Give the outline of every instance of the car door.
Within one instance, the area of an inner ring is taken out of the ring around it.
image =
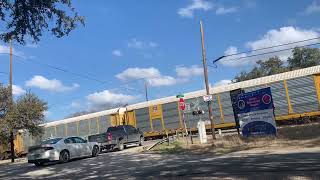
[[[70,138],[66,138],[64,141],[66,147],[62,149],[66,149],[68,150],[70,154],[70,158],[80,157],[79,156],[79,155],[77,151],[76,152],[77,146],[77,145],[75,141],[71,136]]]
[[[131,126],[133,129],[135,140],[137,142],[141,141],[140,140],[140,135],[141,135],[139,131],[137,130],[139,129],[134,128],[136,127]]]
[[[83,156],[83,153],[82,150],[83,152],[82,148],[83,150],[82,145],[80,142],[82,141],[77,138],[79,137],[72,137],[72,141],[73,140],[75,145],[73,146],[74,148],[75,153],[77,157],[79,157]]]
[[[82,142],[81,141],[82,145],[83,151],[84,156],[90,156],[92,153],[92,148],[90,143],[88,143],[88,141],[84,139],[79,137],[80,138]]]
[[[74,137],[75,140],[77,145],[77,149],[79,156],[87,156],[91,154],[91,149],[88,143],[83,138],[79,137]]]
[[[138,141],[135,129],[134,127],[128,125],[127,127],[126,125],[126,127],[128,134],[128,141],[130,142],[134,142]]]

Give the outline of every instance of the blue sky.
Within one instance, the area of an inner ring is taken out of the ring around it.
[[[320,14],[320,1],[309,0],[301,1],[297,0],[269,1],[241,0],[235,1],[195,0],[184,0],[174,1],[170,0],[154,1],[147,0],[135,1],[107,1],[101,0],[89,1],[72,1],[78,12],[86,18],[85,28],[80,26],[68,36],[60,39],[54,37],[47,33],[41,38],[41,42],[36,45],[30,44],[24,47],[15,44],[13,52],[21,57],[14,56],[14,81],[16,98],[27,90],[31,90],[48,103],[49,109],[46,116],[49,121],[61,119],[74,112],[99,108],[111,103],[131,103],[144,101],[144,80],[149,85],[149,100],[201,89],[204,87],[201,65],[201,44],[199,28],[200,18],[204,24],[208,63],[218,56],[244,51],[257,49],[274,45],[318,37],[320,32],[319,18]],[[257,59],[264,59],[268,57],[247,58],[235,61],[230,59],[251,55],[253,53],[246,53],[233,57],[222,59],[216,68],[209,67],[209,80],[211,85],[227,83],[240,71],[250,69]],[[1,54],[0,72],[8,72],[9,55]],[[52,69],[42,64],[48,64],[66,69],[68,73]],[[0,73],[0,83],[8,84],[8,78],[7,74]],[[284,60],[291,54],[288,50],[277,55]],[[1,44],[0,53],[8,52],[7,44]],[[91,80],[77,76],[73,73],[89,76],[97,80]]]

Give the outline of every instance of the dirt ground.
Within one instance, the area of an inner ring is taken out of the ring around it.
[[[188,144],[186,143],[186,139],[181,137],[173,142],[168,146],[166,142],[158,146],[153,149],[154,152],[163,153],[195,154],[212,153],[219,155],[227,154],[233,152],[242,152],[253,153],[266,152],[275,153],[296,152],[300,150],[308,148],[312,151],[320,151],[320,123],[313,123],[315,124],[310,124],[295,126],[279,127],[276,137],[266,137],[244,138],[236,134],[228,135],[227,134],[217,135],[215,140],[212,142],[211,135],[208,135],[208,144],[200,144],[198,138],[193,138],[193,145],[188,138]]]
[[[118,152],[104,153],[97,157],[73,160],[68,163],[58,164],[51,164],[41,167],[35,167],[34,165],[26,163],[0,164],[0,179],[77,179],[81,180],[90,179],[220,179],[266,180],[273,179],[297,180],[299,179],[314,180],[320,179],[320,142],[319,138],[320,124],[311,124],[302,126],[280,128],[277,137],[269,137],[244,139],[235,135],[228,135],[218,136],[214,143],[210,142],[202,145],[195,139],[195,145],[186,144],[184,138],[179,138],[179,140],[172,142],[168,147],[166,143],[156,147],[153,151],[147,151],[140,147],[134,147]]]

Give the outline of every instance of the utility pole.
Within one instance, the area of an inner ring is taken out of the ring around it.
[[[148,101],[148,92],[147,81],[145,80],[144,82],[145,94],[146,101]]]
[[[10,67],[9,84],[10,98],[9,111],[12,111],[13,105],[13,92],[12,87],[13,83],[12,70],[12,63],[13,65],[12,58],[12,54],[13,56],[12,49],[12,40],[10,40]],[[14,162],[15,158],[14,160],[14,137],[13,128],[11,128],[10,137],[11,154],[11,162]]]
[[[202,56],[203,64],[204,74],[206,90],[206,94],[209,95],[210,95],[209,85],[208,80],[208,73],[206,61],[206,55],[204,41],[204,34],[202,21],[200,21],[200,28],[201,36],[202,52]],[[213,116],[212,109],[211,101],[208,101],[208,107],[209,117],[211,124],[211,130],[213,139],[215,139],[215,128]]]

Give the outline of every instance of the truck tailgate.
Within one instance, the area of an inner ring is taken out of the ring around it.
[[[93,142],[104,143],[108,141],[107,138],[107,134],[105,133],[100,133],[102,134],[97,134],[88,136],[88,140],[89,142]]]

